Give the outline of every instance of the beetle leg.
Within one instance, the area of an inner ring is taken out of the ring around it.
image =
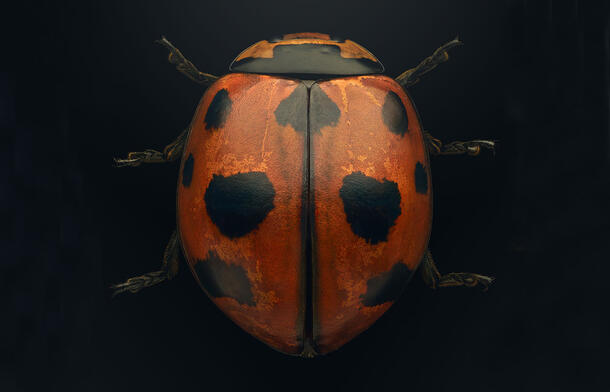
[[[184,57],[180,50],[175,47],[172,43],[162,36],[160,40],[154,41],[166,47],[169,51],[168,60],[171,64],[175,65],[177,70],[192,80],[207,87],[219,78],[217,76],[205,73],[199,71],[194,64]]]
[[[470,273],[451,273],[442,275],[438,270],[435,264],[430,251],[426,250],[425,254],[420,266],[420,270],[424,281],[427,285],[433,289],[440,287],[454,287],[459,286],[474,287],[480,284],[485,292],[493,281],[494,278],[478,274]]]
[[[150,287],[166,280],[170,280],[177,274],[179,266],[179,255],[180,241],[176,230],[174,230],[165,249],[163,257],[162,265],[160,270],[133,277],[122,283],[111,285],[110,288],[113,291],[112,296],[128,291],[134,294],[144,288]]]
[[[114,158],[115,165],[118,167],[130,166],[135,167],[143,163],[159,163],[172,162],[177,160],[181,157],[188,134],[188,127],[178,137],[178,138],[164,148],[163,152],[155,150],[149,149],[139,152],[130,152],[126,158]]]
[[[455,141],[444,145],[440,140],[434,137],[425,130],[424,133],[425,142],[431,155],[454,155],[467,154],[473,156],[478,155],[484,148],[495,153],[495,149],[496,141],[488,140],[481,140],[481,139],[466,141]]]
[[[433,54],[422,61],[414,68],[409,69],[398,76],[395,80],[405,88],[416,84],[420,79],[420,77],[434,69],[440,64],[447,61],[449,59],[448,50],[456,46],[462,45],[462,42],[456,37],[455,39],[446,43],[436,50]]]

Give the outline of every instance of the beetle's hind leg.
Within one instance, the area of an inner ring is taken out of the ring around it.
[[[154,41],[164,46],[169,50],[168,61],[175,66],[178,71],[197,83],[208,86],[218,79],[218,76],[205,73],[199,71],[194,64],[184,57],[180,50],[175,47],[172,43],[162,36],[160,40]]]
[[[110,288],[112,291],[112,296],[128,291],[132,293],[136,293],[142,289],[153,286],[166,280],[170,280],[177,274],[179,266],[180,240],[176,230],[174,230],[165,249],[163,257],[162,265],[160,270],[133,277],[122,283],[111,285]]]
[[[433,155],[456,155],[467,154],[473,156],[479,155],[482,150],[488,150],[495,154],[496,141],[479,139],[467,141],[456,141],[446,144],[434,137],[426,131],[423,131],[424,135],[425,143],[430,154]]]
[[[422,61],[414,68],[409,69],[398,76],[395,80],[405,88],[416,84],[420,79],[420,77],[436,68],[440,64],[447,61],[449,58],[448,50],[456,46],[462,45],[462,42],[456,37],[455,39],[446,43],[436,50],[433,54]]]
[[[459,286],[474,287],[480,284],[484,291],[488,289],[489,285],[493,282],[494,278],[483,275],[471,273],[450,273],[442,275],[438,270],[435,264],[430,251],[426,250],[424,257],[419,268],[424,282],[430,287],[434,289],[438,287],[452,287]]]
[[[164,148],[163,152],[151,149],[139,152],[132,152],[128,153],[127,158],[114,158],[115,165],[118,167],[130,166],[135,167],[143,163],[159,163],[172,162],[180,159],[185,145],[188,134],[188,127],[178,137],[178,138]]]

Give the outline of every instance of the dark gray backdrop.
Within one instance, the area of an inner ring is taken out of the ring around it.
[[[406,1],[210,2],[110,1],[86,3],[66,0],[55,2],[23,2],[15,12],[4,13],[0,88],[3,249],[0,276],[2,310],[0,360],[0,388],[4,391],[54,390],[69,391],[369,390],[486,391],[572,390],[578,386],[600,389],[607,361],[608,321],[606,304],[610,229],[609,34],[608,2],[561,1]],[[167,65],[165,50],[152,42],[164,34],[206,73],[224,74],[232,58],[253,42],[279,34],[302,31],[321,31],[356,40],[377,55],[394,77],[458,34],[466,45],[452,51],[452,58],[410,90],[427,129],[445,141],[482,137],[501,140],[496,156],[440,158],[432,159],[435,211],[431,248],[444,272],[468,270],[494,275],[498,280],[487,293],[462,288],[431,291],[416,277],[395,306],[368,331],[329,357],[305,360],[276,353],[242,331],[213,306],[184,268],[175,280],[143,292],[109,299],[106,286],[157,268],[165,244],[175,224],[176,164],[114,169],[111,158],[135,150],[164,147],[188,124],[203,90]]]

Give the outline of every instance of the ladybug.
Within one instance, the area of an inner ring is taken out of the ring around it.
[[[483,149],[494,149],[494,141],[482,140],[444,144],[425,131],[406,88],[418,82],[420,77],[448,59],[447,50],[461,43],[457,38],[445,44],[418,65],[394,79],[383,74],[385,68],[375,56],[356,42],[319,33],[299,33],[257,42],[240,53],[230,65],[228,74],[219,77],[201,72],[164,37],[159,42],[169,50],[169,60],[182,74],[207,87],[189,127],[162,151],[150,150],[129,153],[126,159],[115,159],[116,166],[137,166],[143,163],[180,161],[177,195],[177,228],[166,247],[161,270],[139,276],[113,286],[114,293],[135,292],[175,276],[181,251],[197,283],[215,304],[242,329],[274,349],[287,354],[306,357],[333,352],[371,326],[397,299],[417,268],[431,287],[490,285],[492,278],[472,273],[439,274],[427,247],[432,223],[432,191],[429,155],[477,154]]]

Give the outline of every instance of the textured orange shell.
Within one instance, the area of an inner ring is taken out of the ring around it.
[[[322,355],[337,349],[365,330],[391,306],[422,258],[427,245],[431,225],[432,199],[428,159],[419,119],[410,98],[393,79],[378,75],[347,77],[321,81],[307,87],[299,80],[265,75],[233,73],[222,77],[206,91],[196,111],[182,161],[177,196],[179,232],[185,256],[194,275],[214,303],[241,328],[273,348],[297,356],[309,345]],[[351,194],[348,179],[361,180],[399,193],[391,222],[376,238],[356,233],[348,215]],[[231,186],[244,183],[246,176],[261,183],[260,193],[248,196],[257,201],[272,199],[261,211],[258,223],[245,229],[224,222],[225,203],[236,203]],[[402,106],[408,119],[408,130],[399,134],[387,122],[387,102],[391,97]]]

